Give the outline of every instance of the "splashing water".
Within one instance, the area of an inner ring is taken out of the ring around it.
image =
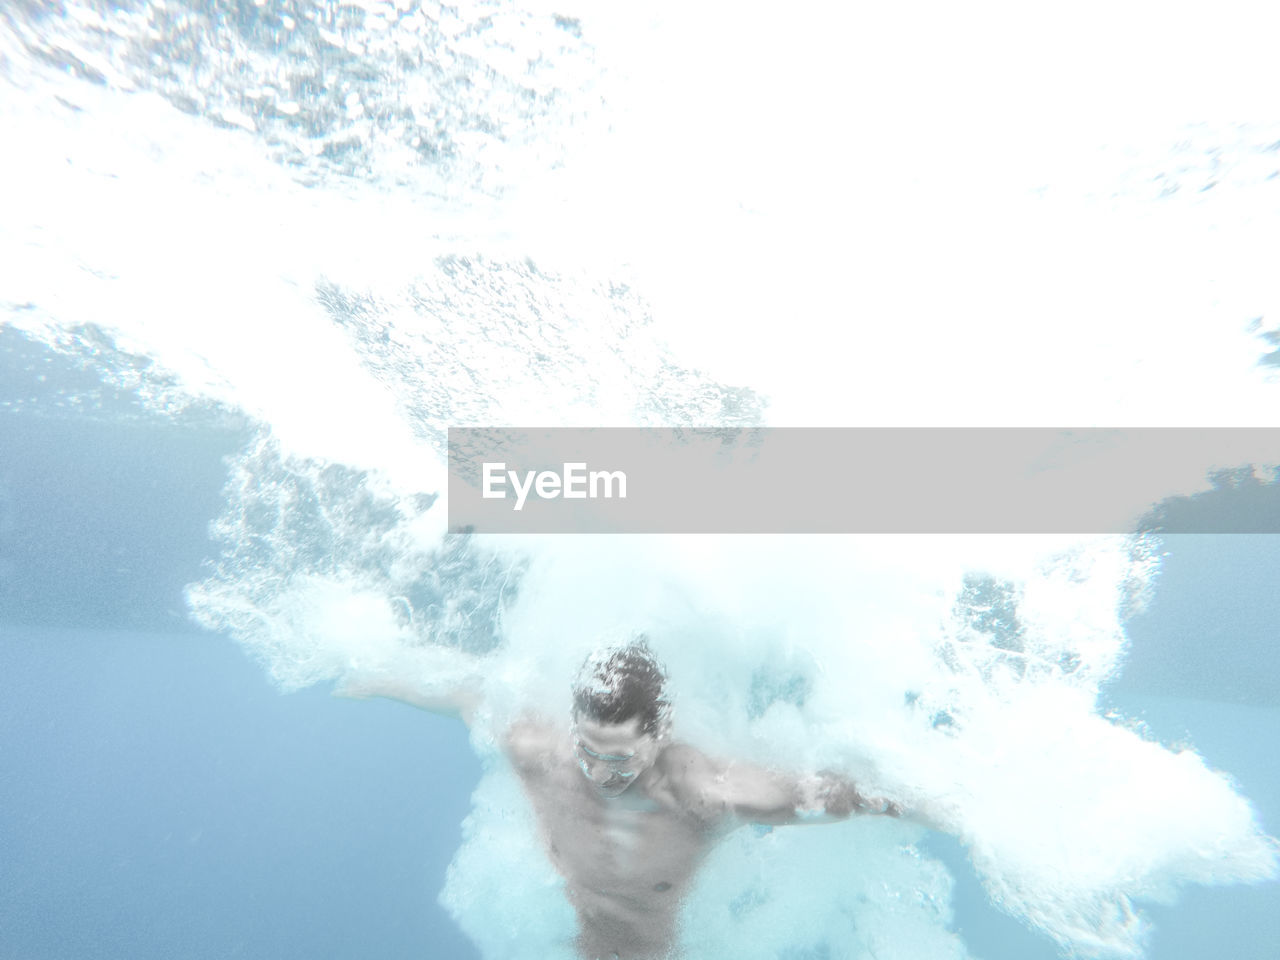
[[[910,22],[890,12],[718,14],[651,7],[643,14],[527,4],[253,2],[13,5],[0,16],[0,117],[7,132],[0,251],[4,321],[133,390],[159,415],[182,420],[209,406],[243,412],[257,431],[229,472],[220,559],[188,595],[194,619],[243,643],[285,689],[387,671],[443,690],[479,673],[489,693],[472,741],[490,761],[443,897],[487,957],[568,957],[574,921],[513,774],[494,756],[493,733],[529,705],[563,716],[572,672],[601,634],[643,628],[670,669],[678,733],[709,751],[799,769],[835,768],[920,810],[964,841],[993,901],[1080,956],[1138,957],[1146,931],[1139,902],[1168,900],[1180,885],[1274,877],[1277,853],[1244,797],[1191,750],[1169,751],[1097,709],[1098,690],[1124,660],[1124,619],[1141,604],[1159,568],[1153,544],[1126,538],[464,538],[445,535],[443,440],[446,427],[514,423],[561,425],[1267,424],[1274,399],[1274,214],[1280,206],[1280,126],[1217,121],[1251,111],[1238,94],[1268,87],[1245,54],[1195,70],[1167,52],[1268,36],[1236,11],[1190,26],[1165,16],[1092,30],[1086,9],[1071,34],[1099,66],[1090,76],[1033,43],[1036,25],[1019,14],[1020,45],[989,33],[995,9]],[[965,957],[949,927],[951,877],[916,847],[920,827],[855,822],[814,831],[740,832],[712,854],[684,911],[686,956]],[[1145,87],[1116,66],[1143,51]],[[1152,28],[1168,42],[1125,42]]]

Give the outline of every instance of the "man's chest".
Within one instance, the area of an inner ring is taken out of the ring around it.
[[[529,784],[531,797],[548,852],[558,871],[573,885],[607,894],[635,896],[651,892],[661,892],[682,886],[704,854],[709,841],[706,829],[695,819],[664,795],[656,799],[640,794],[605,800],[592,796],[571,779],[555,777],[538,784]],[[576,779],[586,781],[575,771]]]

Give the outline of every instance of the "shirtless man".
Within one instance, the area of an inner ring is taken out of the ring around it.
[[[713,760],[693,747],[670,740],[670,705],[664,696],[665,673],[642,639],[597,653],[587,660],[574,686],[572,722],[568,726],[530,716],[507,731],[502,743],[534,808],[551,861],[563,877],[580,926],[577,947],[584,960],[656,960],[671,956],[680,904],[698,865],[717,841],[735,827],[749,823],[773,825],[840,820],[856,813],[902,814],[894,803],[862,797],[852,784],[828,773],[795,780],[749,765]],[[464,695],[443,701],[423,696],[400,684],[379,683],[349,686],[338,692],[351,696],[384,696],[437,712],[455,712],[469,723],[476,703]]]

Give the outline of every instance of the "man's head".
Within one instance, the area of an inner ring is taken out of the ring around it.
[[[664,697],[666,677],[664,669],[654,657],[642,636],[625,644],[595,651],[585,662],[573,686],[574,747],[582,770],[604,797],[618,797],[657,760],[668,732],[670,717],[670,702]]]

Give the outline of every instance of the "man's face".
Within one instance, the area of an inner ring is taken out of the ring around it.
[[[620,724],[600,723],[575,712],[572,731],[575,754],[583,773],[594,785],[601,796],[610,799],[620,796],[654,763],[660,750],[659,738],[643,732],[639,717]]]

